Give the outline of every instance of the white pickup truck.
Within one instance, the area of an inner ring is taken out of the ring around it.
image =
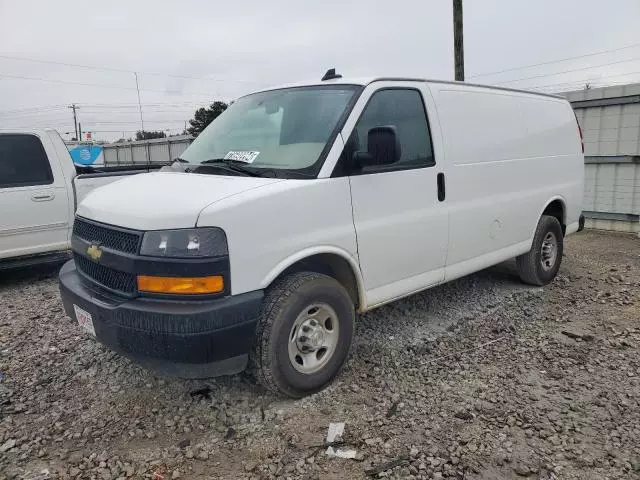
[[[75,166],[65,144],[54,129],[24,131],[0,130],[0,269],[10,268],[59,260],[68,255],[72,227],[76,207],[91,190],[142,170],[134,169],[78,174],[83,171],[92,172],[90,168]]]
[[[237,372],[252,364],[258,378],[270,389],[296,398],[320,389],[335,377],[347,358],[354,333],[355,314],[515,257],[521,279],[536,286],[552,282],[562,262],[564,236],[580,230],[584,164],[580,130],[571,107],[565,99],[548,95],[460,83],[401,78],[344,79],[330,70],[320,82],[265,90],[239,98],[195,139],[168,171],[131,177],[92,192],[78,207],[72,245],[74,256],[60,271],[61,296],[67,313],[102,343],[144,365],[166,374],[200,377]]]

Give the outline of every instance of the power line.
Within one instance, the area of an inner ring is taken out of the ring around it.
[[[138,131],[139,130],[101,130],[91,129],[90,131],[93,133],[134,133]]]
[[[138,70],[131,70],[109,67],[103,67],[57,61],[5,55],[0,55],[0,58],[12,60],[58,65],[76,68],[81,68],[94,70],[109,71],[123,73],[132,73],[137,72],[144,75],[191,79],[221,82],[251,83],[255,84],[260,82],[248,80],[222,79],[203,76],[171,74],[152,72],[146,72]]]
[[[200,103],[194,100],[192,101],[173,101],[165,102],[143,103],[143,107],[154,106],[163,106],[186,105],[196,104]],[[121,103],[97,103],[95,104],[85,103],[82,104],[86,107],[100,107],[129,106],[136,107],[137,109],[138,104],[129,102]]]
[[[36,111],[26,112],[22,112],[7,114],[0,113],[0,119],[4,120],[8,120],[24,118],[46,118],[54,116],[61,116],[63,113],[63,109],[53,111],[44,111],[40,112]],[[93,109],[82,107],[83,113],[92,116],[99,116],[116,115],[123,116],[138,115],[137,109],[128,109],[124,110],[118,109]],[[177,108],[169,109],[145,108],[145,115],[150,115],[162,113],[173,113],[193,115],[197,107],[193,108]]]
[[[126,114],[138,114],[138,108],[117,108],[119,107],[111,108],[85,108],[83,105],[83,110],[96,114],[109,114],[113,113]],[[145,107],[143,103],[143,107],[145,115],[148,113],[175,112],[194,112],[201,107],[196,106],[190,107]]]
[[[502,82],[497,82],[493,85],[501,85],[533,79],[564,74],[573,72],[586,70],[608,66],[617,64],[630,62],[640,60],[640,58],[636,57],[631,59],[617,61],[604,64],[588,66],[584,67],[567,70],[561,72],[545,74],[538,75],[511,80]]]
[[[101,84],[77,82],[60,80],[48,79],[40,77],[31,77],[16,75],[0,74],[0,77],[17,79],[37,81],[59,84],[65,84],[94,87],[105,88],[110,88],[136,91],[136,87],[127,87],[119,85]],[[182,95],[205,95],[211,98],[215,97],[215,94],[208,92],[209,93],[201,92],[193,92],[189,93],[185,92],[173,92],[164,90],[144,89],[140,89],[140,91],[144,91],[168,94],[172,93]]]
[[[578,80],[569,82],[557,83],[545,85],[526,87],[524,88],[540,88],[553,87],[565,85],[591,83],[602,82],[605,80],[603,79],[621,77],[631,75],[640,74],[640,71],[634,71],[636,72],[631,72],[620,74],[609,75],[600,77],[596,79],[590,80]],[[629,81],[625,81],[621,83],[624,84],[629,83]]]
[[[39,113],[32,112],[28,113],[15,114],[10,116],[0,117],[3,122],[22,121],[53,121],[66,119],[66,115],[62,112],[47,112]],[[133,111],[121,112],[116,111],[110,112],[93,111],[82,108],[84,121],[94,121],[98,118],[114,117],[126,120],[133,120],[132,115],[137,115],[138,112]],[[154,110],[145,112],[151,118],[156,118],[160,114],[170,114],[182,116],[193,116],[193,110]],[[81,108],[76,104],[76,109]]]
[[[555,60],[548,61],[544,62],[517,67],[510,68],[498,71],[488,72],[473,75],[468,77],[469,79],[484,76],[495,75],[508,72],[539,66],[562,62],[577,59],[600,55],[607,53],[615,52],[640,46],[640,43],[630,45],[614,49],[597,52]]]
[[[91,129],[87,131],[89,131],[93,133],[134,133],[138,131],[140,130],[124,130],[120,129],[116,130],[107,130]],[[167,129],[170,130],[176,130],[176,128],[172,128],[174,129]]]
[[[182,104],[178,103],[157,103],[159,104],[142,103],[142,105],[145,109],[150,108],[159,108],[157,107],[165,108],[169,107],[174,108],[187,108],[201,106],[203,102],[186,102]],[[86,104],[82,103],[83,108],[96,109],[138,109],[138,104],[92,104]]]
[[[51,128],[68,134],[72,134],[75,132],[67,132],[67,127],[60,124],[59,127],[49,125],[43,126],[34,125],[22,126],[12,126],[6,128],[17,129],[23,129],[27,130],[32,129],[38,129]],[[83,127],[83,131],[99,132],[104,133],[137,132],[139,130],[128,130],[124,129],[112,130],[107,130],[95,129]]]
[[[2,111],[0,111],[0,115],[26,114],[33,113],[53,113],[57,110],[65,110],[67,105],[49,105],[47,106],[42,106],[26,107]],[[197,101],[182,102],[144,103],[142,105],[145,109],[154,108],[181,108],[186,109],[202,107],[206,101]],[[138,103],[89,104],[81,103],[82,109],[110,109],[114,110],[123,109],[138,109]]]
[[[5,55],[0,55],[0,58],[12,60],[23,61],[38,63],[67,66],[69,67],[91,69],[95,70],[110,71],[124,73],[129,73],[133,72],[130,70],[108,67],[101,67],[78,64],[49,60],[36,59],[24,57]]]
[[[89,120],[84,119],[84,123],[89,124],[140,124],[139,120],[129,121],[111,121]],[[165,119],[145,120],[145,123],[150,123],[173,122],[184,122],[184,118],[180,119]]]
[[[527,89],[531,89],[535,90],[546,89],[569,88],[575,86],[579,86],[577,87],[583,86],[588,83],[592,85],[599,84],[605,85],[605,81],[595,80],[577,80],[579,81],[574,81],[555,84],[542,85],[538,86],[524,87]],[[614,81],[610,83],[615,83]]]
[[[50,123],[44,124],[13,125],[2,126],[4,128],[27,129],[39,129],[50,128],[58,130],[69,130],[68,122],[61,121],[54,124]],[[147,124],[162,126],[173,125],[173,128],[178,128],[184,124],[184,120],[178,120],[180,121],[162,122],[144,122]],[[82,132],[91,131],[98,131],[98,129],[92,127],[101,125],[99,123],[87,122],[83,121]],[[121,124],[127,126],[131,124],[130,123]],[[138,128],[132,131],[140,130],[139,125]],[[122,129],[114,130],[115,131],[123,131]],[[135,124],[139,122],[134,122]]]
[[[35,125],[52,124],[58,124],[62,123],[67,124],[71,122],[66,118],[46,119],[36,119],[32,121],[28,119],[22,118],[10,123],[21,123],[28,122]],[[129,120],[104,120],[83,118],[81,123],[88,124],[133,124],[140,126],[139,119]],[[185,117],[180,118],[165,118],[145,119],[145,123],[172,122],[184,122]]]
[[[0,111],[0,114],[24,113],[35,111],[55,110],[60,109],[65,109],[67,105],[58,105],[56,106],[50,106],[30,107],[8,110],[4,111]]]
[[[30,117],[39,118],[62,115],[62,109],[59,111],[47,111],[39,112],[35,111],[31,112],[25,112],[9,114],[1,114],[0,119],[5,120],[20,119],[18,118]]]
[[[66,113],[62,111],[54,112],[26,112],[0,117],[1,121],[17,121],[30,119],[46,121],[58,118],[67,118]],[[138,116],[138,124],[139,120],[138,112],[133,110],[125,111],[93,111],[83,107],[82,110],[84,118],[89,120],[97,118],[114,117],[114,116],[128,120],[134,120],[133,114]],[[152,117],[163,116],[162,114],[170,114],[182,116],[192,116],[195,110],[187,110],[171,109],[169,110],[151,110],[145,112],[145,120],[147,115]],[[80,105],[76,104],[76,110],[80,109]]]
[[[532,91],[539,91],[543,92],[560,93],[584,89],[587,84],[592,88],[603,88],[616,86],[620,86],[629,84],[629,82],[611,82],[589,81],[582,81],[580,82],[575,82],[570,84],[566,84],[554,86],[535,87],[531,87]]]

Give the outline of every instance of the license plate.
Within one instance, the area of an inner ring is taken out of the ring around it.
[[[96,336],[91,314],[74,304],[74,309],[77,321],[79,325],[92,335]]]

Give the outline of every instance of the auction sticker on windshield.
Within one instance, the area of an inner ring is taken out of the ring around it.
[[[260,152],[256,151],[229,151],[224,157],[224,159],[232,160],[247,163],[252,163],[256,159]]]
[[[85,311],[85,310],[74,304],[74,309],[76,316],[77,321],[79,325],[92,335],[96,337],[95,329],[93,323],[91,314]]]

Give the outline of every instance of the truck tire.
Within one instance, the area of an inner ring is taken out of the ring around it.
[[[348,357],[353,335],[355,314],[354,305],[348,293],[340,283],[328,276],[312,272],[302,272],[292,274],[278,281],[267,291],[262,305],[252,357],[252,367],[259,382],[273,392],[297,398],[319,391],[332,381],[340,371]]]
[[[561,225],[557,218],[551,216],[543,215],[540,219],[535,232],[531,249],[528,253],[518,256],[516,259],[519,276],[523,282],[533,285],[540,286],[550,283],[555,277],[560,267],[563,253],[563,234]]]

